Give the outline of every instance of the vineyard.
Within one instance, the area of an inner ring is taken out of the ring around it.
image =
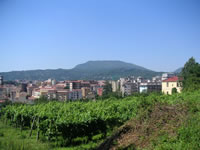
[[[90,143],[90,146],[85,148],[81,147],[78,149],[93,149],[98,147],[104,140],[110,136],[121,126],[132,119],[137,118],[146,112],[151,113],[142,119],[147,118],[156,110],[151,109],[156,106],[157,111],[165,114],[167,113],[167,117],[170,110],[174,110],[175,118],[177,113],[185,112],[186,108],[197,118],[199,118],[200,107],[200,92],[195,92],[170,95],[164,95],[152,94],[148,96],[143,95],[126,97],[127,98],[119,99],[112,98],[105,100],[82,102],[79,101],[75,102],[69,102],[67,103],[54,101],[46,103],[37,104],[33,105],[19,104],[8,105],[0,110],[1,120],[6,124],[15,127],[22,131],[28,131],[28,136],[31,137],[33,133],[36,133],[35,139],[40,141],[45,139],[47,141],[55,144],[55,147],[73,147]],[[200,133],[200,128],[195,127],[195,132]],[[179,110],[175,110],[179,106],[183,107]],[[185,128],[183,127],[183,132],[185,135]],[[162,112],[166,109],[168,112]],[[154,124],[157,124],[156,120]],[[137,120],[133,122],[138,122]]]
[[[98,140],[107,136],[108,131],[116,126],[120,126],[127,120],[135,116],[140,105],[142,101],[140,101],[136,98],[127,98],[122,101],[116,99],[112,100],[84,102],[72,102],[68,103],[56,102],[50,102],[45,104],[29,105],[10,105],[2,109],[1,114],[2,117],[5,122],[8,122],[16,127],[19,127],[21,130],[29,128],[30,132],[30,137],[33,129],[37,131],[37,140],[39,140],[40,136],[44,137],[49,141],[55,141],[61,145],[58,146],[64,146],[68,145],[74,141],[81,142],[86,139],[87,140],[94,139]],[[76,140],[80,138],[80,141]]]

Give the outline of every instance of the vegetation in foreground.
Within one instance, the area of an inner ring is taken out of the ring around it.
[[[175,94],[170,96],[166,99],[162,96],[156,98],[161,98],[153,101],[156,103],[151,103],[147,109],[141,112],[134,118],[128,121],[103,142],[97,149],[111,149],[122,150],[131,149],[160,150],[170,150],[168,149],[177,150],[195,150],[200,149],[200,90],[195,92],[189,92],[181,94]]]
[[[7,146],[5,141],[12,142],[11,135],[15,139],[20,139],[14,143],[8,145],[16,145],[21,148],[25,149],[45,149],[57,149],[54,147],[59,147],[63,149],[127,149],[155,149],[200,149],[200,91],[196,91],[194,92],[185,92],[181,94],[165,95],[152,94],[148,96],[131,96],[120,100],[114,99],[110,99],[102,101],[92,102],[72,102],[68,103],[54,102],[50,102],[46,104],[28,105],[9,105],[1,110],[1,127],[0,131],[1,135],[1,144],[0,142],[1,149],[5,149]],[[40,146],[39,148],[35,146],[29,146],[27,148],[25,143]],[[32,128],[32,135],[30,138],[31,129]],[[7,128],[4,127],[7,121]],[[7,136],[9,140],[5,140]],[[8,147],[8,150],[13,149]],[[35,124],[33,122],[35,118]]]
[[[5,124],[4,122],[0,121],[0,149],[3,150],[38,150],[46,150],[50,149],[50,145],[48,143],[44,143],[41,141],[36,141],[35,137],[36,135],[34,131],[33,134],[33,135],[30,139],[28,136],[28,130],[19,131],[21,130],[16,128]]]

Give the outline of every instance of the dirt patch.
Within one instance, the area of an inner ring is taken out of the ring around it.
[[[176,136],[176,130],[183,122],[186,118],[187,114],[187,110],[188,110],[186,106],[182,104],[173,105],[165,104],[157,104],[150,109],[149,109],[142,115],[139,118],[132,120],[129,121],[110,137],[105,140],[98,148],[99,150],[102,149],[106,150],[110,149],[112,150],[116,150],[123,147],[127,147],[130,145],[134,145],[134,147],[136,147],[143,148],[148,147],[152,140],[155,140],[161,133],[165,133],[169,135],[170,136]]]

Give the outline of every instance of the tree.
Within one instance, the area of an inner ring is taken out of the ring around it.
[[[71,87],[68,86],[64,87],[64,89],[71,89],[69,88]]]
[[[189,59],[184,66],[184,68],[183,68],[181,73],[180,76],[183,80],[182,82],[183,86],[183,90],[186,91],[192,91],[198,89],[200,89],[200,64],[197,63],[193,57]]]
[[[102,97],[105,98],[111,97],[110,96],[112,93],[112,86],[107,80],[103,88],[103,93]]]
[[[42,96],[41,97],[35,100],[35,104],[44,103],[48,103],[50,101],[46,98],[48,97]]]
[[[177,88],[173,88],[172,90],[172,94],[178,93],[177,92]]]

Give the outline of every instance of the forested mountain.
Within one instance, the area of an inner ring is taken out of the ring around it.
[[[145,78],[150,78],[154,76],[159,75],[162,73],[160,72],[156,72],[137,65],[120,61],[88,61],[88,62],[81,64],[78,65],[71,69],[54,69],[40,70],[36,70],[20,71],[4,72],[0,73],[0,74],[4,76],[5,80],[17,80],[15,79],[24,80],[45,80],[49,78],[53,78],[57,80],[76,80],[80,79],[91,80],[99,80],[106,79],[104,80],[115,79],[113,80],[121,78],[119,77],[132,76],[141,76]]]

